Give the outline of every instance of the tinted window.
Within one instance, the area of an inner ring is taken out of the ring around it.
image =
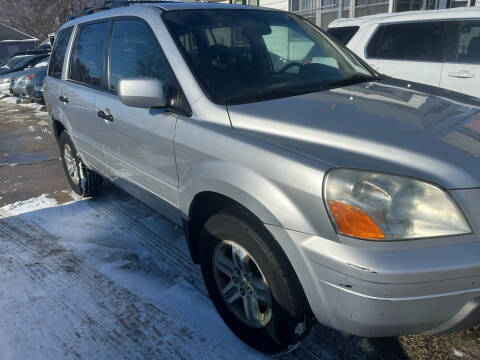
[[[456,38],[455,55],[454,62],[461,63],[480,64],[480,21],[464,21],[458,23],[458,35]]]
[[[72,52],[72,59],[70,73],[70,79],[94,86],[101,86],[101,82],[104,66],[106,38],[108,27],[106,22],[83,25],[76,37]]]
[[[342,27],[332,28],[328,29],[328,33],[333,36],[338,40],[345,45],[349,44],[348,43],[358,30],[360,28],[357,26],[350,26],[348,27]]]
[[[72,27],[63,29],[58,33],[52,52],[50,59],[50,63],[48,71],[48,75],[56,78],[60,79],[62,74],[63,65],[70,36],[72,32]]]
[[[442,41],[444,29],[444,23],[440,22],[426,22],[422,23],[394,24],[380,26],[375,33],[367,48],[367,56],[371,58],[400,60],[423,61],[443,62],[443,51],[444,47]]]
[[[165,57],[157,41],[146,24],[138,21],[123,20],[113,22],[112,38],[111,41],[109,70],[109,87],[113,90],[117,90],[118,81],[123,78],[142,76],[154,77],[165,81],[165,73],[167,65]]]

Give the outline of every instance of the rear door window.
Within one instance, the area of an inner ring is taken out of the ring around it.
[[[66,54],[66,52],[73,27],[68,27],[70,28],[63,29],[58,33],[57,38],[54,44],[50,59],[50,63],[48,71],[48,75],[55,78],[59,79],[61,78],[64,61]]]
[[[105,22],[100,22],[82,25],[77,35],[72,48],[72,52],[70,70],[70,79],[82,83],[98,87],[102,86],[102,78],[104,73],[105,61],[105,55],[107,40],[107,36],[109,28],[109,23]]]
[[[360,27],[356,26],[348,26],[344,27],[330,28],[327,32],[334,37],[343,44],[347,46],[348,43],[356,33]]]
[[[411,23],[380,25],[368,45],[366,50],[368,58],[377,59],[401,60],[414,61],[439,62],[444,62],[444,48],[443,44],[445,24],[444,22],[420,22],[418,23]]]
[[[472,64],[480,64],[480,21],[476,20],[465,21],[457,22],[458,30],[456,38],[455,36],[454,53],[454,57],[453,62],[457,63]]]

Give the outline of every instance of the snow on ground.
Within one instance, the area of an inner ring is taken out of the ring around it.
[[[16,98],[12,96],[2,96],[4,97],[0,97],[0,100],[8,103],[30,108],[37,111],[36,117],[37,116],[41,116],[46,115],[45,106],[37,103],[21,102],[20,99]],[[15,112],[19,110],[17,110],[12,110],[12,112]]]
[[[68,359],[72,358],[105,359],[234,359],[251,360],[268,358],[240,342],[221,320],[209,299],[203,284],[199,267],[192,263],[181,229],[128,195],[114,188],[108,188],[99,199],[83,200],[69,192],[74,201],[60,205],[48,195],[14,203],[0,208],[0,322],[0,359]],[[281,358],[288,359],[365,359],[402,358],[401,350],[396,342],[377,343],[368,339],[356,338],[345,339],[338,332],[319,326],[300,348]]]
[[[113,192],[102,200],[79,200],[59,206],[46,195],[0,207],[0,271],[3,275],[0,290],[0,358],[42,358],[46,359],[83,358],[151,358],[225,359],[229,358],[260,359],[264,356],[246,347],[232,334],[217,315],[206,294],[198,268],[190,262],[181,230],[125,194]]]
[[[465,354],[461,351],[456,349],[453,349],[453,352],[456,357],[463,357],[464,355]]]
[[[58,203],[54,198],[49,198],[45,193],[39,197],[22,201],[19,201],[5,206],[0,208],[0,214],[4,213],[10,216],[21,214],[27,211],[33,211],[54,206]]]

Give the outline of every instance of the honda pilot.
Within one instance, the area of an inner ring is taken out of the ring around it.
[[[98,195],[105,178],[183,227],[193,262],[199,263],[209,295],[223,320],[238,337],[261,352],[276,353],[293,350],[317,322],[357,336],[380,337],[414,333],[435,334],[472,327],[480,322],[480,102],[474,98],[428,86],[381,76],[329,35],[295,14],[256,7],[201,3],[165,2],[132,5],[122,2],[108,9],[95,9],[64,24],[58,31],[44,84],[49,124],[58,142],[63,166],[73,190],[86,198]]]

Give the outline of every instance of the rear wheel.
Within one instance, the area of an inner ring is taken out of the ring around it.
[[[69,135],[64,131],[60,136],[59,140],[60,154],[64,170],[71,187],[78,195],[85,197],[89,197],[97,195],[101,191],[103,178],[95,172],[87,168],[78,155],[75,147]]]
[[[313,324],[313,317],[302,288],[291,265],[282,250],[264,226],[256,218],[243,208],[235,206],[224,210],[212,216],[205,224],[200,237],[200,262],[205,283],[211,298],[217,310],[225,322],[234,333],[245,342],[260,351],[270,353],[278,353],[292,350],[309,332]]]

